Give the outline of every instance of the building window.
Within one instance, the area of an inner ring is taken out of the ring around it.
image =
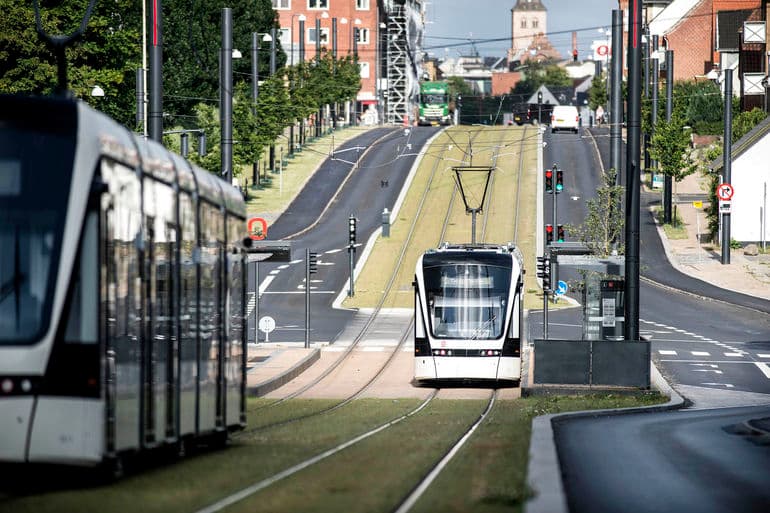
[[[272,0],[272,5],[274,9],[287,10],[291,8],[291,0]]]
[[[356,0],[356,9],[359,10],[369,10],[370,8],[370,4],[369,0]]]
[[[534,29],[538,28],[539,25],[537,24],[539,23],[537,19],[536,19],[532,21],[532,28]]]
[[[329,45],[329,28],[320,28],[320,45]],[[307,30],[308,36],[308,44],[316,44],[316,28],[311,28]]]
[[[308,0],[308,9],[328,9],[329,5],[329,0]]]
[[[291,32],[290,28],[280,28],[279,31],[279,38],[282,48],[287,48],[291,43]]]
[[[370,77],[370,64],[367,62],[359,62],[360,77],[365,79]]]
[[[520,28],[527,28],[527,24],[526,19],[522,19],[520,24]]]
[[[360,44],[368,44],[370,41],[370,33],[368,28],[358,28],[357,31],[358,36],[357,41]]]

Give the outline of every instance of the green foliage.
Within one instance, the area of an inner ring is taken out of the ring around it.
[[[698,167],[696,162],[689,151],[690,131],[685,129],[683,121],[678,117],[673,117],[670,122],[659,121],[652,137],[649,151],[652,158],[658,161],[660,168],[660,172],[667,176],[671,176],[677,182],[696,171]]]
[[[449,87],[449,94],[452,99],[456,98],[459,93],[459,95],[468,96],[473,95],[473,91],[471,87],[462,77],[453,76],[446,79]]]
[[[74,94],[127,126],[133,127],[135,122],[135,70],[141,63],[141,4],[132,0],[114,0],[110,2],[97,2],[92,16],[83,36],[66,51],[70,89]],[[0,0],[0,11],[4,14],[0,18],[0,92],[45,95],[53,92],[57,81],[57,64],[54,54],[36,34],[34,12],[31,1]],[[65,2],[41,2],[41,19],[44,30],[50,35],[71,34],[80,26],[89,0],[72,0]],[[105,96],[96,98],[89,96],[94,85],[99,85],[105,92]]]
[[[594,76],[591,87],[588,92],[589,106],[591,110],[596,110],[600,105],[604,107],[608,106],[607,83],[607,73],[605,72],[599,77]]]
[[[588,213],[582,225],[576,226],[568,225],[567,230],[571,236],[575,236],[582,242],[597,256],[608,256],[614,251],[616,242],[622,238],[624,227],[624,217],[621,207],[621,200],[623,196],[624,188],[615,184],[616,173],[614,169],[604,170],[602,184],[598,189],[595,197],[586,201]],[[617,251],[622,254],[624,249],[618,246]]]
[[[272,0],[163,0],[164,26],[164,112],[180,123],[189,127],[194,123],[194,113],[196,104],[201,101],[216,103],[219,95],[219,58],[221,43],[221,29],[222,7],[232,8],[233,48],[240,50],[243,58],[233,60],[233,79],[234,89],[241,83],[251,84],[251,52],[252,32],[269,33],[274,28],[277,34],[280,27],[277,14],[272,8]],[[263,41],[261,34],[258,38],[259,46],[259,73],[260,81],[269,75],[271,43]],[[280,69],[286,63],[286,56],[280,45],[280,40],[276,36],[276,69]]]
[[[549,87],[565,87],[570,86],[572,82],[565,69],[554,62],[550,61],[539,62],[533,61],[527,61],[526,76],[523,80],[518,82],[511,92],[516,95],[529,96],[535,92],[542,85]]]
[[[731,142],[736,142],[753,129],[753,128],[767,117],[767,113],[758,108],[755,108],[747,112],[740,112],[735,116],[733,117],[732,128],[732,135]]]

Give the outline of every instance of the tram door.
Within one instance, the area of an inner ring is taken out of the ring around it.
[[[102,341],[105,358],[103,371],[105,392],[105,427],[106,451],[108,455],[114,455],[116,451],[116,404],[117,396],[116,370],[117,366],[115,341],[116,333],[116,317],[115,276],[116,272],[115,265],[113,222],[113,213],[109,195],[103,194],[101,202],[100,229],[100,310],[101,314],[100,325],[100,340]]]

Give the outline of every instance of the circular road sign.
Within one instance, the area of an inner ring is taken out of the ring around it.
[[[728,201],[732,198],[734,193],[734,189],[732,185],[727,183],[723,183],[718,185],[717,190],[717,196],[720,200],[724,201]]]
[[[247,223],[247,230],[251,239],[256,240],[262,240],[266,238],[267,234],[267,223],[265,219],[259,217],[255,217],[250,219]]]
[[[605,44],[600,45],[596,47],[596,52],[599,56],[604,57],[608,55],[609,53],[609,46]]]
[[[567,292],[568,288],[568,286],[566,282],[562,280],[559,280],[558,283],[555,293],[558,295],[563,295]]]
[[[275,329],[275,321],[272,317],[268,316],[263,316],[259,321],[259,329],[265,333],[268,334]]]

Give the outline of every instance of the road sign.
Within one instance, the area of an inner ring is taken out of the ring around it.
[[[693,201],[692,203],[694,208],[698,209],[702,209],[703,207],[703,201]]]
[[[267,223],[265,219],[257,217],[249,219],[247,226],[247,230],[251,239],[256,240],[262,240],[266,238],[267,234]]]
[[[265,333],[266,337],[265,341],[269,343],[269,333],[275,329],[275,321],[272,317],[268,316],[263,316],[259,321],[259,329]]]
[[[719,210],[720,214],[730,214],[731,212],[731,202],[729,201],[720,201],[719,204]]]
[[[568,289],[568,284],[564,281],[559,279],[558,284],[556,290],[554,291],[556,295],[560,296],[566,294],[566,293]]]
[[[717,190],[717,196],[720,200],[725,201],[729,201],[733,197],[734,189],[732,185],[727,183],[723,183],[718,185]]]

